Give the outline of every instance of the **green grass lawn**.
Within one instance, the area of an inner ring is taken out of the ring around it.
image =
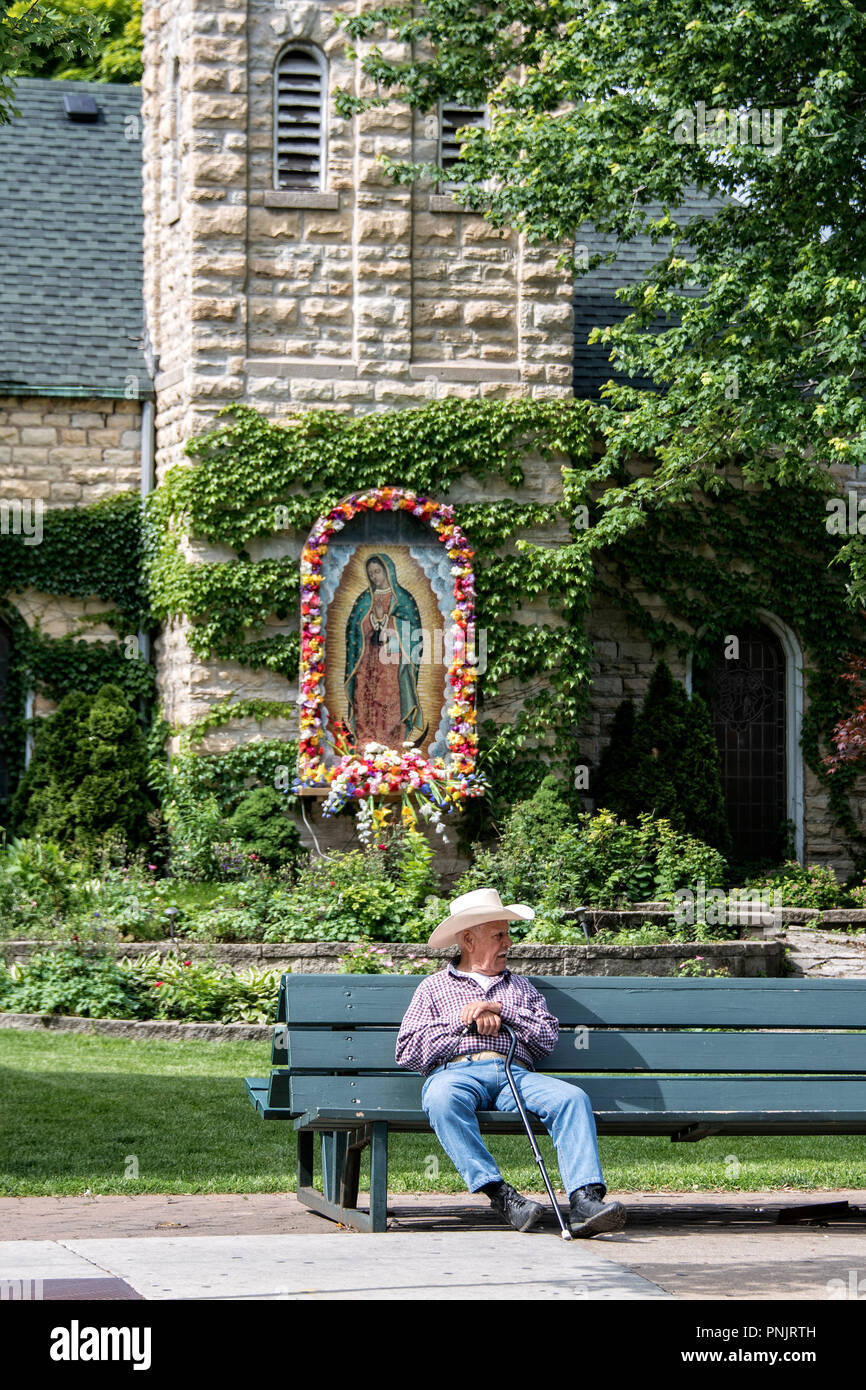
[[[170,1042],[0,1029],[0,1194],[8,1196],[131,1193],[275,1192],[293,1190],[295,1173],[294,1135],[288,1122],[263,1122],[252,1110],[243,1087],[244,1075],[267,1075],[271,1067],[269,1042]],[[719,1138],[675,1146],[666,1139],[600,1137],[599,1145],[607,1186],[614,1191],[743,1191],[790,1186],[805,1189],[866,1188],[866,1143],[862,1137]],[[391,1142],[390,1190],[464,1192],[462,1181],[432,1135],[396,1135]],[[526,1139],[504,1135],[485,1139],[507,1179],[520,1189],[537,1191],[542,1185]],[[540,1141],[554,1182],[559,1182],[552,1144]]]

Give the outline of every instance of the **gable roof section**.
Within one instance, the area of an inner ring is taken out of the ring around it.
[[[590,257],[598,252],[617,250],[617,258],[610,264],[601,266],[576,278],[573,297],[574,317],[573,388],[578,399],[600,399],[600,387],[609,380],[638,387],[652,386],[649,377],[630,377],[614,371],[609,359],[610,349],[602,344],[588,345],[587,338],[592,328],[612,326],[621,323],[632,311],[631,306],[616,298],[616,290],[641,280],[654,264],[658,263],[670,250],[670,237],[664,237],[654,244],[648,235],[640,236],[626,243],[618,243],[614,235],[603,236],[585,225],[575,238],[576,246],[586,246]],[[673,215],[678,224],[683,225],[700,213],[710,216],[723,205],[722,200],[691,191]],[[649,204],[652,215],[660,214],[661,205]]]
[[[16,83],[12,102],[22,114],[0,128],[0,243],[0,393],[111,397],[153,395],[143,353],[142,231],[140,87],[125,85],[21,78]],[[64,108],[64,93],[93,96],[101,111],[95,124],[68,120]]]

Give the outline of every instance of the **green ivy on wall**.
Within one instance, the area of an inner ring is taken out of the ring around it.
[[[740,625],[759,621],[759,609],[774,614],[791,628],[803,649],[806,703],[800,740],[804,761],[825,788],[832,817],[845,837],[857,868],[866,867],[866,840],[853,816],[850,793],[857,771],[847,768],[829,775],[823,764],[833,726],[850,706],[850,690],[842,677],[849,653],[866,653],[866,628],[848,606],[847,570],[833,561],[847,538],[827,533],[826,494],[813,489],[777,485],[749,492],[729,481],[717,480],[712,497],[701,491],[674,509],[647,511],[643,525],[604,550],[609,578],[597,576],[596,587],[622,606],[659,651],[673,647],[684,660],[689,649],[705,657],[714,643]],[[670,618],[662,618],[651,605],[652,597],[662,598]]]
[[[153,667],[139,655],[133,639],[146,621],[147,604],[144,585],[141,500],[137,493],[125,493],[86,506],[46,510],[42,517],[42,536],[37,544],[27,544],[25,536],[11,532],[0,537],[0,615],[12,633],[12,656],[0,723],[0,755],[6,765],[12,790],[23,771],[26,727],[25,706],[28,689],[57,702],[74,689],[93,695],[106,683],[118,684],[131,701],[151,701],[155,688]],[[54,639],[41,632],[38,622],[31,629],[15,607],[14,596],[28,589],[66,598],[98,598],[115,605],[113,609],[78,620],[80,632],[98,623],[114,629],[119,639],[88,641],[75,634]]]
[[[147,502],[145,554],[151,604],[158,622],[185,615],[190,622],[189,643],[196,655],[272,669],[295,682],[299,664],[299,635],[263,632],[269,619],[298,624],[300,548],[317,518],[345,496],[371,487],[400,486],[443,500],[464,476],[518,492],[524,486],[527,457],[587,465],[592,449],[586,404],[573,401],[469,401],[446,399],[418,408],[349,418],[327,411],[311,411],[275,424],[247,405],[228,407],[216,428],[188,443],[186,451],[196,467],[176,466]],[[544,742],[554,763],[573,757],[573,733],[586,709],[591,653],[583,624],[591,593],[591,560],[552,573],[542,552],[520,550],[527,533],[554,527],[569,537],[582,474],[573,468],[571,485],[549,502],[511,498],[455,504],[455,514],[476,552],[477,628],[487,633],[487,664],[480,701],[482,755],[503,796],[522,789],[534,761],[520,767],[520,751]],[[234,550],[231,560],[187,560],[181,549],[184,538]],[[522,707],[509,724],[484,717],[484,708],[511,690]],[[251,545],[278,537],[290,542],[286,557],[252,559]],[[559,619],[546,624],[521,619],[521,609],[543,598]]]
[[[99,616],[120,634],[136,633],[147,606],[142,565],[141,502],[137,493],[125,493],[85,506],[45,510],[42,519],[42,538],[38,544],[27,544],[24,535],[4,534],[0,540],[0,596],[31,588],[40,592],[82,599],[94,596],[116,603],[117,613]]]
[[[4,535],[0,544],[0,595],[27,588],[78,597],[96,595],[115,605],[111,613],[80,622],[106,621],[119,634],[117,643],[47,638],[4,605],[15,641],[0,746],[14,772],[23,757],[24,701],[28,684],[57,701],[71,688],[93,692],[110,680],[134,698],[153,696],[153,669],[128,651],[130,634],[184,616],[195,655],[278,672],[294,685],[299,667],[298,562],[303,541],[317,518],[347,494],[390,484],[444,500],[463,478],[488,487],[489,498],[455,504],[456,519],[476,551],[477,627],[487,633],[487,668],[480,684],[479,721],[483,765],[491,781],[493,809],[530,795],[538,783],[538,748],[552,767],[572,767],[591,688],[592,652],[585,621],[594,588],[612,594],[659,650],[701,648],[764,608],[793,628],[807,655],[803,758],[826,788],[832,813],[858,855],[861,842],[850,805],[851,773],[825,774],[821,760],[833,725],[847,707],[848,689],[841,677],[849,651],[864,650],[861,632],[846,605],[846,571],[832,563],[842,540],[827,533],[823,493],[779,486],[752,493],[721,481],[691,500],[639,512],[623,534],[601,536],[592,528],[597,490],[621,484],[599,459],[587,403],[572,401],[469,401],[446,399],[422,407],[353,417],[315,410],[275,423],[248,406],[227,407],[216,426],[187,444],[188,464],[173,468],[142,509],[137,494],[45,514],[41,545]],[[153,725],[151,770],[155,786],[176,774],[231,806],[250,778],[273,785],[276,767],[295,764],[293,740],[262,739],[221,754],[197,752],[206,734],[237,719],[295,719],[293,702],[227,698],[185,730]],[[549,486],[526,496],[528,459],[547,461]],[[253,559],[254,547],[287,541],[285,556]],[[185,544],[216,547],[220,559],[187,559]],[[159,751],[167,733],[180,734],[180,753],[170,761]],[[668,617],[658,617],[652,597],[663,599]],[[535,604],[551,617],[536,621]]]

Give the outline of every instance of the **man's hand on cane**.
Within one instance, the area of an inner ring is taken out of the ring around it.
[[[484,1036],[489,1036],[498,1034],[500,1030],[501,1005],[495,1000],[484,999],[474,1001],[464,1006],[460,1012],[460,1018],[463,1023],[468,1024],[475,1021],[478,1034]]]

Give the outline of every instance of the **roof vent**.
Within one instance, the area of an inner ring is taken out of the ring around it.
[[[99,120],[100,109],[95,99],[91,95],[74,93],[64,93],[63,98],[63,103],[66,116],[69,121],[80,123],[93,123]]]

